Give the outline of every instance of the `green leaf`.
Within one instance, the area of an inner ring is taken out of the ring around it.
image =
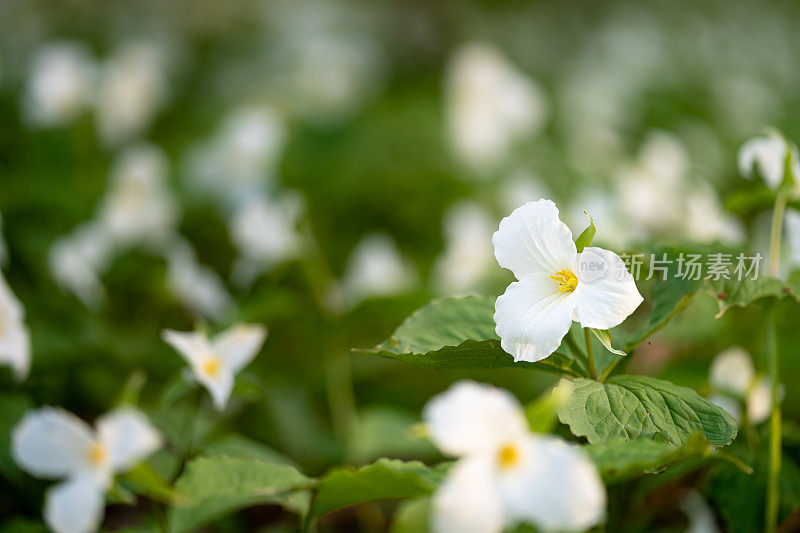
[[[557,410],[566,398],[569,392],[570,387],[559,386],[553,388],[549,393],[543,394],[525,406],[525,414],[531,431],[541,433],[550,433],[555,429],[558,424],[558,419]]]
[[[628,480],[659,469],[687,457],[704,455],[708,451],[709,443],[701,436],[695,433],[696,437],[690,438],[686,446],[680,447],[668,442],[653,440],[647,438],[627,439],[612,439],[602,443],[588,444],[583,448],[591,457],[600,471],[605,482],[618,482]]]
[[[358,419],[353,428],[351,454],[353,463],[364,464],[383,456],[416,458],[436,456],[438,452],[428,440],[424,438],[415,430],[420,421],[416,413],[389,406],[372,406],[361,410]]]
[[[732,307],[745,307],[760,299],[769,297],[778,298],[790,296],[798,300],[798,294],[794,291],[791,283],[768,277],[760,277],[756,279],[732,280],[705,280],[706,289],[718,302],[719,310],[715,318],[719,318]]]
[[[585,247],[591,246],[594,237],[596,233],[596,228],[593,222],[593,218],[584,210],[584,214],[586,214],[590,221],[589,225],[577,238],[575,242],[578,253],[582,252]]]
[[[309,499],[307,491],[302,490],[314,482],[299,472],[292,466],[224,456],[197,458],[188,463],[185,471],[176,482],[175,489],[190,500],[187,505],[173,507],[169,516],[170,531],[174,533],[189,531],[243,508],[264,503],[276,503],[302,515],[307,508]]]
[[[429,517],[431,497],[420,497],[405,501],[399,504],[396,511],[393,516],[390,533],[423,533],[428,531]]]
[[[623,356],[628,355],[623,350],[615,349],[612,345],[610,334],[608,330],[600,330],[592,328],[591,330],[595,336],[603,345],[608,351],[616,355]]]
[[[212,442],[203,447],[203,454],[208,456],[219,455],[225,455],[232,457],[250,459],[256,459],[263,462],[296,466],[292,460],[280,453],[256,441],[234,434]]]
[[[507,367],[532,368],[552,373],[578,376],[584,374],[576,361],[558,352],[539,362],[514,362],[513,357],[501,348],[499,339],[495,331],[494,314],[494,298],[483,296],[469,296],[460,298],[435,299],[412,314],[397,329],[389,339],[372,349],[353,350],[362,354],[372,354],[433,368],[474,370]]]
[[[632,439],[641,437],[658,438],[676,445],[685,445],[692,433],[699,432],[714,446],[728,445],[737,434],[738,429],[735,421],[727,412],[699,396],[694,390],[650,377],[623,375],[613,377],[604,383],[582,378],[574,380],[568,397],[558,410],[559,420],[569,426],[574,435],[587,437],[590,443],[603,443],[613,439]]]
[[[405,462],[383,458],[367,466],[357,469],[347,467],[333,470],[321,480],[311,508],[310,518],[317,517],[346,506],[376,500],[413,498],[427,495],[433,492],[444,476],[443,471],[430,468],[418,461]]]

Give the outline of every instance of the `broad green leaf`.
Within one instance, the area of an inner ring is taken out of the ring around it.
[[[569,383],[565,381],[552,389],[549,393],[543,394],[525,406],[525,414],[531,431],[541,433],[550,433],[555,429],[558,424],[558,417],[557,412],[559,407],[565,400],[568,396],[570,388]]]
[[[151,499],[170,504],[182,503],[185,501],[154,468],[147,463],[140,463],[127,472],[120,476],[120,483],[127,489],[134,493],[144,495]]]
[[[725,199],[725,209],[735,214],[742,215],[769,208],[775,203],[775,193],[765,183],[756,182],[753,186],[733,192]]]
[[[612,439],[602,443],[589,444],[583,448],[590,455],[600,471],[605,482],[618,482],[637,477],[645,473],[654,471],[679,460],[692,456],[699,456],[705,454],[709,447],[708,442],[697,433],[695,438],[690,438],[686,446],[680,447],[668,442],[653,440],[647,438],[627,439]]]
[[[585,247],[591,246],[594,237],[596,233],[596,228],[593,222],[592,217],[588,215],[588,214],[585,210],[584,212],[589,219],[590,223],[588,227],[577,237],[575,243],[578,253],[582,252]]]
[[[136,501],[136,495],[128,489],[118,482],[115,482],[106,494],[106,502],[110,504],[114,504],[135,505]]]
[[[591,331],[595,336],[603,345],[608,351],[616,355],[623,356],[628,355],[624,351],[617,349],[613,347],[609,331],[607,330],[600,330],[592,328]]]
[[[175,490],[189,499],[188,505],[172,507],[169,519],[170,531],[174,533],[190,531],[245,507],[266,503],[276,503],[302,515],[306,511],[309,499],[307,491],[302,490],[314,482],[291,466],[254,460],[221,456],[197,458],[190,462],[175,485]]]
[[[602,443],[614,439],[632,439],[641,437],[658,438],[676,445],[684,445],[692,433],[699,432],[714,446],[728,445],[736,435],[738,430],[735,420],[724,410],[701,397],[692,389],[646,376],[621,375],[612,377],[604,383],[582,378],[574,380],[569,396],[558,410],[559,419],[570,427],[573,434],[586,437],[590,443]]]
[[[264,462],[296,466],[292,460],[280,453],[256,441],[234,434],[207,444],[203,449],[203,453],[208,456],[219,455],[225,455],[232,457],[251,459],[255,459]]]
[[[372,349],[354,350],[358,353],[378,355],[427,367],[454,369],[486,369],[504,367],[532,368],[552,373],[576,376],[584,374],[576,361],[558,352],[539,362],[514,362],[513,357],[501,348],[499,339],[495,331],[494,315],[494,298],[483,296],[469,296],[460,298],[435,299],[408,317],[397,329],[389,339]]]
[[[706,290],[717,300],[719,307],[719,311],[715,318],[721,317],[731,306],[744,307],[760,299],[769,297],[780,298],[788,296],[798,299],[798,295],[793,289],[791,284],[774,278],[766,277],[760,277],[756,279],[732,280],[705,280]]]
[[[429,467],[418,461],[405,462],[383,458],[367,466],[357,469],[348,467],[332,470],[319,483],[316,496],[311,507],[310,517],[317,517],[334,510],[354,504],[377,500],[414,498],[427,495],[433,492],[443,477],[443,471]]]

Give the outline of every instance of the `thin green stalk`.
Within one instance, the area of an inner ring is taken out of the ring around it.
[[[782,189],[778,191],[773,211],[770,240],[769,276],[773,277],[777,277],[779,270],[783,219],[784,217],[788,193],[786,190]]]
[[[765,517],[765,532],[770,533],[775,533],[777,529],[780,500],[780,480],[782,452],[782,427],[781,409],[779,395],[779,355],[777,341],[777,330],[776,309],[774,308],[769,311],[768,324],[767,354],[769,374],[772,380],[771,387],[772,410],[770,420],[769,468]]]
[[[594,360],[593,353],[591,334],[590,328],[584,328],[584,332],[589,369],[590,375],[592,379],[597,379],[597,373]]]

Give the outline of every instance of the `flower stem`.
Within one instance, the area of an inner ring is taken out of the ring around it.
[[[781,244],[782,230],[783,221],[787,200],[788,192],[782,188],[777,194],[773,210],[771,227],[770,242],[769,273],[770,277],[777,277],[779,272]]]
[[[589,369],[591,378],[597,380],[597,373],[594,360],[592,344],[591,333],[589,328],[584,328],[584,332]]]
[[[768,325],[767,353],[769,372],[771,380],[771,391],[772,409],[770,419],[769,467],[765,516],[765,531],[772,533],[777,532],[777,527],[780,499],[780,488],[782,444],[782,427],[781,409],[779,395],[779,355],[777,343],[777,331],[776,308],[769,310]]]

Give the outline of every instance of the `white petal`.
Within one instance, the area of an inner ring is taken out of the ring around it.
[[[197,376],[198,381],[208,390],[211,395],[215,407],[218,411],[222,411],[225,407],[230,397],[234,383],[234,374],[228,369],[223,367],[217,376],[213,378],[208,377],[203,374]]]
[[[769,187],[776,190],[783,183],[786,152],[787,146],[785,140],[775,134],[765,137],[756,137],[745,142],[739,150],[738,159],[739,170],[742,175],[748,177],[752,175],[755,166],[757,166],[760,173]]]
[[[595,247],[586,247],[578,258],[577,276],[579,281],[576,291],[577,301],[575,315],[582,327],[609,329],[622,323],[644,300],[638,291],[632,275],[628,272],[622,259],[613,252]]]
[[[47,491],[43,514],[46,522],[50,529],[57,533],[88,533],[96,531],[99,527],[103,516],[104,508],[104,491],[95,481],[87,477],[80,476],[58,484]]]
[[[522,407],[514,396],[505,390],[471,381],[460,381],[452,386],[445,392],[431,399],[423,410],[423,418],[429,430],[431,439],[442,452],[451,455],[458,456],[493,450],[507,441],[516,439],[527,431],[527,424]]]
[[[747,396],[747,417],[750,422],[754,424],[758,424],[766,420],[770,415],[772,411],[772,401],[770,381],[766,378],[760,378],[753,386]]]
[[[605,515],[606,493],[595,465],[577,446],[571,445],[558,438],[529,435],[519,444],[521,448],[520,463],[507,469],[500,469],[498,485],[506,511],[508,524],[519,522],[531,522],[543,531],[575,531],[588,529],[602,521]]]
[[[534,202],[529,202],[519,207],[500,222],[499,230],[494,233],[492,240],[497,260],[501,267],[511,270],[518,279],[537,273],[554,274],[560,270],[573,268],[577,254],[571,231],[558,217],[558,209],[552,201],[544,199]]]
[[[739,347],[732,347],[721,352],[714,358],[710,371],[710,384],[715,388],[735,394],[741,397],[745,395],[755,376],[755,372],[751,358],[747,351]]]
[[[180,332],[172,330],[164,330],[162,333],[162,339],[169,344],[193,367],[201,363],[204,357],[212,353],[212,348],[207,338],[204,334],[197,332]]]
[[[262,326],[240,324],[232,327],[214,337],[212,341],[213,352],[235,373],[245,367],[258,353],[262,346],[268,331]]]
[[[46,407],[27,414],[12,432],[12,452],[15,460],[19,466],[36,476],[57,478],[88,471],[89,467],[89,451],[94,442],[93,431],[86,423],[71,413],[60,409]]]
[[[503,530],[504,522],[503,510],[495,485],[494,468],[490,456],[482,454],[461,460],[449,471],[447,479],[437,490],[433,496],[430,523],[433,533],[499,533]]]
[[[144,414],[134,408],[126,407],[112,411],[100,418],[96,424],[100,442],[106,447],[111,469],[115,471],[123,471],[131,467],[159,448],[162,443],[161,436],[158,432],[150,423]]]
[[[521,281],[512,283],[496,301],[494,318],[503,349],[514,356],[515,361],[537,361],[545,358],[555,351],[568,331],[572,321],[572,313],[577,303],[576,292],[558,292],[558,283],[546,274],[527,275]]]

